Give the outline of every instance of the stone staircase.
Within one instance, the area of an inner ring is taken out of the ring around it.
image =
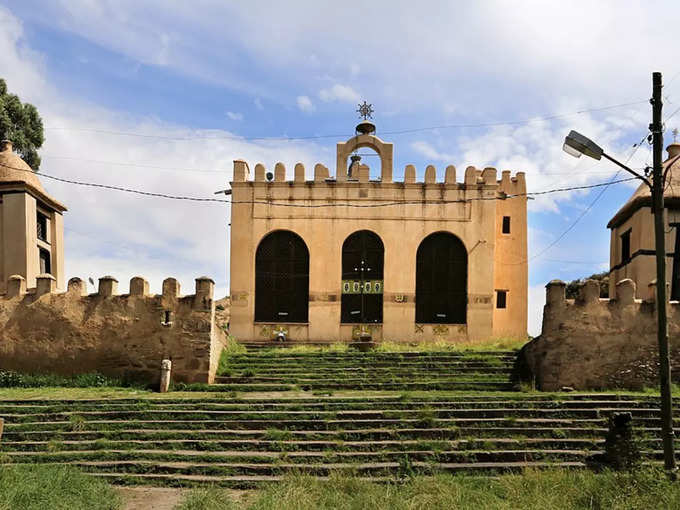
[[[460,390],[499,391],[517,389],[512,377],[516,351],[396,352],[370,351],[290,353],[280,349],[231,356],[227,364],[221,367],[212,391],[284,391],[298,389],[314,391],[353,390],[403,391],[420,390]]]
[[[659,398],[642,394],[554,394],[511,392],[510,353],[474,353],[489,358],[485,362],[469,353],[257,353],[234,356],[221,369],[225,373],[216,393],[142,398],[79,400],[0,400],[0,417],[5,418],[5,430],[0,445],[0,463],[67,463],[77,465],[84,471],[120,484],[171,486],[193,486],[212,484],[243,489],[278,480],[287,473],[305,473],[324,478],[337,471],[376,481],[398,480],[416,473],[426,474],[444,472],[486,475],[519,470],[529,466],[577,468],[586,466],[588,458],[602,450],[609,415],[616,411],[630,411],[647,462],[661,462]],[[503,391],[419,391],[429,386],[489,382],[503,386]],[[263,385],[297,388],[308,385],[311,391],[266,394]],[[366,386],[381,389],[396,387],[410,391],[366,391]],[[235,388],[251,388],[234,395]]]

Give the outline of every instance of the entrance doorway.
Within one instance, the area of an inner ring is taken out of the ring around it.
[[[439,232],[430,235],[423,240],[417,251],[416,272],[416,323],[466,324],[467,296],[467,250],[461,241],[451,233]]]
[[[380,238],[373,232],[366,230],[361,230],[352,234],[344,241],[342,249],[342,286],[341,323],[382,323],[383,311],[383,277],[384,247]]]

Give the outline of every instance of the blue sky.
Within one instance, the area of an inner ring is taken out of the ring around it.
[[[608,163],[572,159],[560,150],[564,135],[573,127],[594,138],[613,154],[625,160],[647,129],[652,70],[664,72],[667,115],[680,105],[680,70],[672,32],[656,30],[652,11],[662,11],[667,19],[678,19],[680,7],[676,2],[623,2],[601,1],[578,10],[565,9],[563,2],[533,1],[339,3],[335,2],[102,1],[76,0],[43,2],[26,0],[0,2],[0,73],[12,91],[39,107],[47,127],[41,171],[56,176],[179,194],[210,196],[229,182],[234,158],[271,167],[281,160],[290,173],[298,160],[310,171],[318,161],[334,170],[334,145],[354,132],[356,103],[365,100],[374,104],[378,135],[395,144],[395,174],[400,177],[406,164],[414,164],[421,176],[427,164],[436,164],[440,180],[447,165],[454,164],[461,171],[468,165],[526,172],[530,191],[605,182],[617,171]],[[165,276],[178,276],[186,293],[192,292],[194,278],[205,273],[215,278],[220,293],[227,293],[227,206],[180,203],[75,187],[43,179],[48,190],[66,204],[67,276],[96,277],[113,273],[126,290],[128,278],[137,274],[147,277],[156,292]],[[530,261],[530,330],[539,333],[544,284],[552,278],[574,279],[608,267],[609,239],[606,222],[633,191],[633,185],[622,184],[609,187],[599,201],[557,245]],[[600,191],[550,194],[529,202],[530,257],[538,254],[569,227]],[[382,133],[434,126],[512,121],[564,114],[556,119],[481,128],[441,128],[391,135]],[[635,153],[630,165],[641,168],[651,160],[646,144]],[[257,140],[252,138],[317,136],[342,135],[301,141]],[[596,112],[582,111],[624,103],[637,103]],[[667,131],[680,124],[680,115],[668,121]]]

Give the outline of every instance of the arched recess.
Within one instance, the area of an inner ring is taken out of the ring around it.
[[[383,311],[383,284],[384,246],[379,236],[369,230],[360,230],[347,237],[342,246],[342,282],[341,323],[382,323]]]
[[[467,316],[467,294],[468,262],[467,251],[461,240],[453,234],[446,232],[437,232],[426,237],[421,243],[417,251],[416,262],[416,323],[430,323],[465,324]]]
[[[255,258],[255,322],[277,322],[300,323],[308,322],[309,280],[309,252],[302,238],[293,232],[285,230],[277,230],[266,235],[258,245]]]
[[[367,134],[363,134],[352,137],[346,142],[337,143],[336,176],[336,180],[342,180],[346,178],[348,167],[348,158],[356,149],[367,147],[372,149],[380,156],[381,164],[381,182],[392,182],[393,164],[393,144],[384,142],[379,138],[373,135]]]

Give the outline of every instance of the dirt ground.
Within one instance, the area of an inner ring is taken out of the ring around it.
[[[123,487],[118,489],[119,493],[123,496],[125,503],[124,510],[173,510],[182,500],[188,489],[166,488],[142,487]]]
[[[179,505],[190,490],[191,489],[145,487],[121,487],[117,489],[124,499],[124,510],[172,510]],[[252,491],[226,490],[229,496],[236,502],[246,502],[252,495]]]

